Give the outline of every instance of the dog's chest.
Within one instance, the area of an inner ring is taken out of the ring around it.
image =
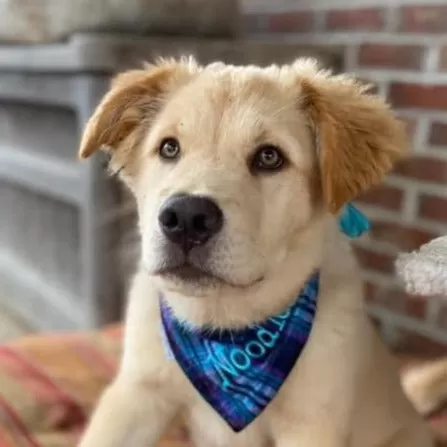
[[[249,446],[264,447],[273,447],[273,444],[264,424],[262,424],[263,417],[259,417],[248,427],[238,433],[234,432],[220,416],[204,402],[199,402],[190,409],[188,420],[189,430],[193,439],[193,445],[200,447],[245,447]]]

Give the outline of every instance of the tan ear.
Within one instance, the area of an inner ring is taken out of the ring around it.
[[[104,97],[87,124],[80,145],[79,158],[87,158],[99,149],[104,148],[111,150],[117,149],[137,128],[143,122],[147,123],[158,111],[167,93],[171,91],[189,76],[191,75],[192,64],[173,61],[162,61],[158,65],[149,66],[145,69],[128,71],[119,75],[112,81],[110,90]]]
[[[316,70],[310,74],[308,63],[298,81],[302,88],[302,107],[308,111],[317,142],[323,198],[329,210],[335,214],[343,205],[382,180],[387,172],[391,170],[395,162],[406,153],[408,147],[403,123],[396,119],[385,102],[379,97],[368,93],[368,87],[347,76],[332,76],[327,72]]]

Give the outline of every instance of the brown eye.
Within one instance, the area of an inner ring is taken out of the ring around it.
[[[160,157],[166,160],[173,160],[177,158],[180,154],[180,145],[178,141],[174,138],[168,138],[164,140],[163,140],[161,144],[159,149],[159,153]]]
[[[254,155],[252,162],[252,169],[260,171],[272,171],[280,169],[284,163],[285,159],[280,150],[274,146],[267,145],[259,148]]]

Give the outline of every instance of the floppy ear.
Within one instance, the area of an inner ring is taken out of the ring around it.
[[[403,123],[396,119],[385,102],[379,97],[368,93],[369,87],[361,84],[353,78],[345,75],[331,76],[329,72],[317,70],[315,64],[308,62],[295,63],[302,91],[302,107],[307,111],[315,135],[319,161],[323,198],[329,210],[335,213],[347,202],[355,198],[370,187],[380,182],[396,161],[404,155],[408,147]]]
[[[79,158],[87,158],[99,149],[116,150],[127,140],[126,148],[130,151],[137,141],[135,133],[140,124],[150,122],[155,116],[167,94],[191,76],[193,66],[193,62],[167,60],[140,70],[133,70],[120,74],[112,81],[110,90],[104,97],[87,124],[80,145]]]

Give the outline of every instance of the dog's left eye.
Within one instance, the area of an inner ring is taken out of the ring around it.
[[[267,171],[278,170],[283,166],[285,159],[280,150],[274,146],[270,145],[266,145],[259,148],[255,153],[252,160],[252,169],[260,171]]]
[[[160,146],[159,150],[159,154],[163,159],[168,160],[173,160],[179,157],[180,153],[180,145],[178,141],[174,138],[165,138],[167,139],[163,140]]]

